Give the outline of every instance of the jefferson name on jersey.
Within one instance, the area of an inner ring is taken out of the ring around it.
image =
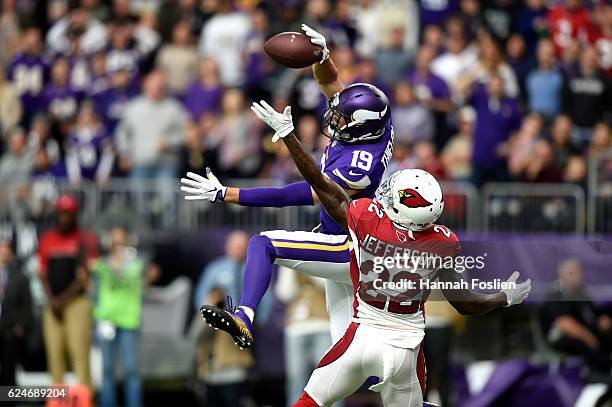
[[[347,219],[352,242],[351,275],[356,295],[354,306],[354,321],[387,329],[393,331],[384,340],[402,348],[417,346],[424,335],[424,321],[423,306],[431,291],[420,281],[432,281],[437,277],[438,269],[421,260],[417,263],[415,259],[420,258],[425,260],[433,258],[455,257],[459,251],[459,243],[455,234],[443,225],[435,225],[422,231],[411,232],[397,227],[386,214],[378,201],[367,198],[352,201],[347,211]],[[411,262],[411,268],[397,267],[394,261],[396,257],[404,258],[406,253]],[[390,267],[380,262],[381,258],[391,258]],[[387,284],[383,286],[382,282],[403,284]]]

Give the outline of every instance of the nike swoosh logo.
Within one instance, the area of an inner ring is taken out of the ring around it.
[[[351,169],[348,174],[352,176],[360,176],[363,174],[353,172]]]
[[[338,169],[333,169],[332,173],[342,180],[352,189],[357,189],[357,190],[365,188],[371,184],[371,182],[368,176],[366,175],[357,181],[352,181],[343,176]]]

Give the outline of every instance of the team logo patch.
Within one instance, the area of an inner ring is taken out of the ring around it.
[[[425,199],[416,191],[413,189],[408,188],[399,191],[400,203],[408,207],[416,208],[419,207],[427,207],[433,204]]]

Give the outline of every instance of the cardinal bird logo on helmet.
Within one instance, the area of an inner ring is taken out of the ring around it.
[[[404,205],[411,208],[426,207],[433,204],[425,199],[416,191],[413,189],[407,188],[399,191],[399,198],[400,196],[399,202]]]

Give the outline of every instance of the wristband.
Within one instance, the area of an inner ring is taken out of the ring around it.
[[[219,201],[224,202],[225,197],[227,189],[225,186],[217,191],[215,198],[216,199],[211,202],[214,202]]]

